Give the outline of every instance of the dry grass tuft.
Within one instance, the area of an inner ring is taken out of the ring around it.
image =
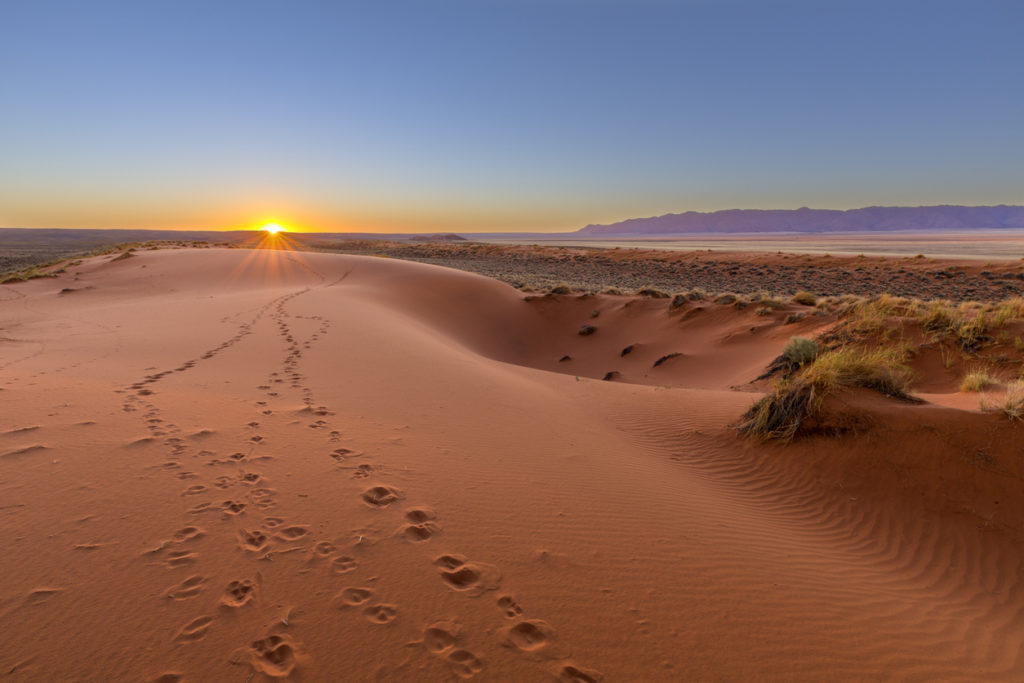
[[[792,299],[795,303],[807,306],[816,306],[818,299],[813,293],[803,290],[801,290],[794,294]]]
[[[997,379],[984,370],[975,370],[964,376],[959,388],[960,392],[979,392],[997,383]]]
[[[1002,412],[1011,420],[1021,419],[1024,414],[1024,381],[1017,380],[1009,384],[1004,395],[996,399],[985,397],[981,399],[980,404],[982,410],[988,412]]]
[[[778,385],[775,391],[756,402],[743,416],[743,420],[737,429],[742,433],[760,439],[789,441],[795,436],[804,419],[812,413],[812,406],[816,401],[814,385],[802,382],[783,382]]]

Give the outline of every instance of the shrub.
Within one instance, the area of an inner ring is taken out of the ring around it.
[[[549,290],[549,294],[554,295],[567,295],[572,293],[572,288],[567,284],[563,283],[558,285],[554,286]]]
[[[1024,382],[1017,380],[1008,385],[1006,393],[1001,397],[994,400],[987,397],[982,399],[980,403],[981,409],[987,412],[1003,412],[1010,420],[1021,419],[1024,414]]]
[[[948,305],[943,302],[937,301],[933,301],[928,304],[927,310],[921,318],[921,323],[923,328],[930,331],[939,331],[948,329],[952,327],[953,321]]]
[[[961,321],[954,331],[957,338],[962,347],[966,351],[972,351],[977,349],[981,346],[982,342],[987,341],[988,322],[984,312],[979,312],[972,317],[966,318]]]
[[[800,290],[791,299],[796,303],[807,306],[814,306],[817,302],[817,297],[813,294],[804,290]]]
[[[963,378],[959,388],[961,392],[977,392],[987,388],[996,383],[996,379],[983,370],[977,370],[969,373]]]
[[[741,433],[761,439],[775,439],[787,441],[794,437],[803,421],[812,411],[812,406],[816,399],[814,387],[808,383],[798,382],[786,382],[777,386],[775,391],[756,402],[743,416],[743,420],[738,427]]]
[[[782,354],[788,361],[794,365],[801,366],[812,360],[818,355],[819,349],[817,342],[807,338],[793,336],[786,344],[783,348]]]
[[[645,287],[637,290],[637,295],[660,299],[669,297],[669,294],[651,287]]]
[[[729,293],[724,293],[717,296],[713,301],[718,304],[730,304],[734,303],[737,299],[736,295]]]
[[[911,375],[910,370],[903,365],[905,354],[903,350],[892,348],[868,349],[850,346],[828,351],[817,356],[804,375],[807,380],[825,393],[829,393],[841,387],[857,386],[872,389],[891,397],[909,399],[907,391]]]
[[[699,288],[695,288],[686,293],[687,298],[691,301],[698,301],[707,299],[709,295],[705,290]]]

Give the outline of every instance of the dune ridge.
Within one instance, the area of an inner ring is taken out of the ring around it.
[[[863,430],[778,446],[740,439],[731,426],[759,394],[748,386],[794,333],[814,333],[829,322],[810,318],[788,326],[775,317],[706,304],[673,312],[664,300],[608,296],[527,298],[506,284],[471,274],[389,259],[265,250],[184,249],[89,259],[58,278],[8,285],[0,302],[4,405],[0,457],[0,540],[9,551],[1,562],[0,616],[10,628],[0,668],[23,679],[262,680],[611,680],[888,678],[963,680],[1020,678],[1023,631],[1017,427],[996,416],[938,405],[897,407],[861,392],[837,396],[835,410],[865,416]],[[984,459],[965,449],[993,434]]]

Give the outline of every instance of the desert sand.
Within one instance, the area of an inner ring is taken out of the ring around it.
[[[793,334],[814,334],[830,320],[812,317],[785,326],[780,318],[708,303],[671,310],[665,300],[610,295],[534,297],[480,275],[392,259],[268,250],[182,249],[93,257],[59,276],[0,287],[0,625],[0,671],[9,680],[310,681],[491,681],[866,680],[1021,680],[1024,637],[1020,429],[937,382],[921,407],[856,393],[834,397],[864,428],[780,446],[741,438],[732,426],[760,394],[750,385]]]

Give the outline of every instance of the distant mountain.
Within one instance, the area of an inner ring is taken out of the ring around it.
[[[805,233],[922,230],[967,230],[991,228],[1024,228],[1024,206],[983,206],[973,207],[944,205],[923,207],[871,207],[848,210],[831,210],[803,208],[792,210],[757,210],[735,209],[707,213],[691,212],[627,220],[607,225],[593,224],[576,231],[576,235],[614,236],[707,233],[737,233],[792,232]]]

